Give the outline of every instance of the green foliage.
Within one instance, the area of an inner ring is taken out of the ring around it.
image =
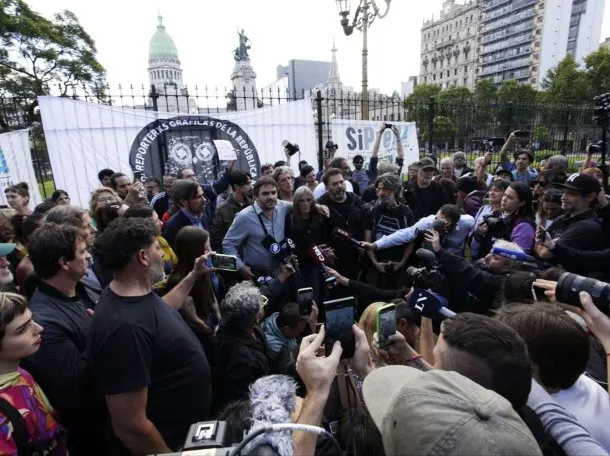
[[[603,47],[601,47],[596,51],[584,58],[586,69],[586,77],[587,83],[590,88],[590,95],[595,96],[610,92],[610,49]]]
[[[542,87],[544,91],[541,95],[543,100],[547,102],[563,103],[568,104],[577,104],[590,101],[591,97],[591,88],[587,80],[587,76],[586,72],[580,69],[578,64],[571,55],[567,55],[556,67],[550,69],[547,74],[542,83]]]
[[[96,57],[97,52],[94,41],[85,31],[74,14],[69,11],[62,11],[49,20],[30,9],[23,0],[0,0],[0,95],[8,95],[31,98],[50,93],[51,89],[58,88],[61,95],[70,94],[73,89],[77,88],[86,90],[95,96],[103,97],[105,84],[105,70]]]

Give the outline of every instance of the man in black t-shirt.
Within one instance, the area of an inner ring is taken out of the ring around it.
[[[376,179],[375,184],[377,196],[377,201],[364,217],[364,241],[369,242],[374,242],[401,229],[409,227],[415,223],[413,213],[408,206],[398,203],[401,187],[401,182],[395,174],[383,174]],[[374,268],[369,273],[367,282],[383,288],[399,288],[399,276],[403,277],[404,268],[413,250],[413,243],[410,243],[401,248],[388,249],[377,252],[370,250],[367,254]]]
[[[597,195],[601,189],[599,182],[595,177],[585,174],[572,174],[562,186],[565,190],[561,198],[561,204],[564,214],[556,219],[548,229],[550,236],[560,244],[580,250],[600,250],[604,248],[604,230],[601,222],[592,208],[597,200]],[[539,258],[552,262],[554,257],[553,253],[541,244],[536,244],[535,251]],[[570,272],[580,272],[572,268],[570,264],[563,264],[564,268]]]
[[[436,170],[435,164],[432,159],[426,157],[421,159],[415,164],[418,168],[416,179],[409,181],[405,184],[404,198],[406,203],[411,209],[415,216],[415,222],[426,216],[436,214],[442,205],[450,203],[449,198],[444,189],[438,182],[433,181],[434,174]]]
[[[332,248],[337,258],[335,268],[344,275],[350,278],[356,278],[360,270],[360,251],[349,242],[333,236],[333,229],[337,227],[349,232],[354,239],[361,240],[363,236],[362,224],[364,213],[361,200],[358,196],[350,192],[346,192],[345,180],[341,170],[334,168],[330,168],[324,173],[323,180],[328,192],[318,199],[318,204],[326,205],[329,209],[330,214],[326,225],[327,229],[326,237],[329,241],[328,246]]]
[[[114,432],[132,454],[152,454],[174,451],[181,447],[191,423],[209,420],[212,392],[210,368],[201,345],[178,312],[195,282],[209,272],[205,267],[206,256],[198,258],[193,269],[184,280],[162,299],[152,292],[153,277],[158,277],[163,270],[162,252],[157,241],[158,230],[152,220],[139,218],[121,218],[113,221],[96,240],[95,247],[100,262],[113,273],[114,279],[101,295],[91,326],[88,343],[95,374],[105,395]]]

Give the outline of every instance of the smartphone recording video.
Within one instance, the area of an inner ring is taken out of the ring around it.
[[[396,333],[396,306],[393,304],[388,304],[378,309],[376,315],[376,330],[378,337],[378,343],[381,348],[386,348],[392,343],[388,338]]]
[[[237,271],[237,260],[235,256],[218,254],[211,255],[212,268],[216,269],[228,271]]]
[[[302,288],[298,290],[297,295],[298,299],[299,311],[300,315],[307,315],[311,312],[312,308],[313,296],[313,288],[309,287],[310,288]]]
[[[354,323],[354,297],[343,298],[324,302],[325,314],[325,346],[326,356],[329,356],[332,352],[333,347],[336,341],[340,341],[343,351],[340,359],[349,359],[353,357],[355,349],[355,339],[352,327]]]

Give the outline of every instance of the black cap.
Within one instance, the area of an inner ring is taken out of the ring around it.
[[[579,191],[587,194],[592,193],[599,193],[601,190],[601,186],[598,180],[594,176],[580,173],[576,173],[569,176],[564,184],[558,184],[558,186],[563,188],[568,189]]]
[[[328,140],[326,144],[326,149],[337,148],[338,148],[338,145],[331,140]]]
[[[415,165],[418,169],[429,169],[431,168],[436,169],[436,167],[435,163],[431,158],[425,157],[416,162]]]

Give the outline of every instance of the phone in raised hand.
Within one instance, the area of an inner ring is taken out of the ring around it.
[[[376,329],[379,345],[381,348],[385,348],[391,344],[389,337],[396,333],[396,308],[395,304],[387,304],[378,309],[376,313]]]
[[[329,356],[332,352],[333,347],[336,341],[340,341],[343,349],[341,359],[349,359],[353,357],[355,350],[355,338],[352,327],[354,323],[354,309],[355,297],[347,297],[339,299],[324,302],[325,312],[325,346],[326,356]]]

